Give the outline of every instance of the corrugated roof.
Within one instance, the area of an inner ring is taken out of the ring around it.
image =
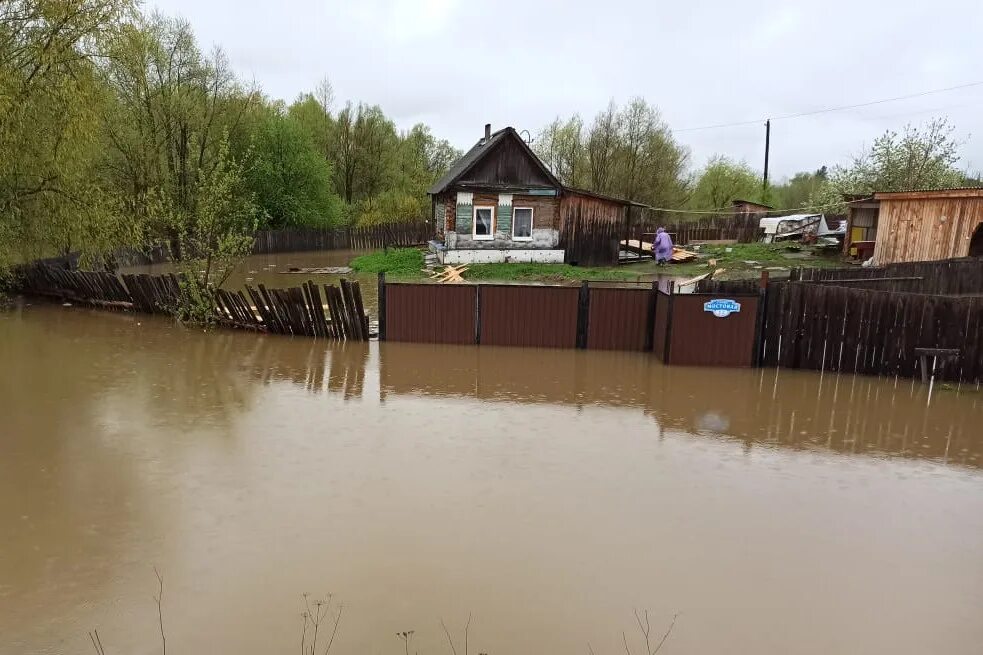
[[[875,200],[889,199],[902,199],[906,196],[911,199],[918,197],[929,198],[935,195],[942,197],[983,197],[983,187],[965,186],[963,187],[954,187],[939,189],[913,189],[900,191],[880,192],[875,192],[873,196]]]

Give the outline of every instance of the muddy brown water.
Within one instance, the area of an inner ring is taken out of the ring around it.
[[[87,631],[97,628],[108,653],[160,653],[153,566],[164,576],[163,617],[169,653],[283,654],[301,646],[301,594],[332,592],[346,607],[332,653],[403,653],[397,631],[415,630],[410,652],[449,653],[439,621],[443,618],[462,652],[463,627],[471,613],[471,653],[588,653],[623,653],[622,630],[635,654],[643,651],[632,608],[646,608],[659,638],[675,613],[680,615],[662,653],[979,653],[983,635],[983,395],[972,389],[938,391],[928,405],[925,387],[900,381],[786,371],[665,368],[645,354],[381,344],[338,345],[305,339],[183,329],[167,319],[34,304],[0,314],[0,653],[90,653]]]
[[[261,283],[268,288],[300,287],[304,282],[312,281],[319,285],[330,284],[337,285],[342,277],[359,281],[366,310],[374,316],[377,308],[378,278],[377,274],[318,274],[290,272],[290,268],[329,268],[348,267],[352,259],[368,251],[346,250],[329,250],[249,256],[235,267],[223,285],[228,290],[242,290],[247,284],[257,288]],[[122,268],[120,273],[143,273],[156,275],[173,272],[173,266],[167,263],[162,264],[133,266]]]

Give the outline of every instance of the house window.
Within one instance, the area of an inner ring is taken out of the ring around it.
[[[532,241],[533,209],[528,207],[514,207],[513,212],[512,239],[518,241]]]
[[[494,237],[494,207],[488,206],[474,206],[473,237],[476,240],[492,240]]]

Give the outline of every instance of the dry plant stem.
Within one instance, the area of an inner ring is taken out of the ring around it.
[[[102,644],[98,634],[98,629],[93,631],[89,632],[89,636],[95,651],[96,651],[97,655],[106,655],[105,650]]]
[[[450,633],[442,618],[440,624],[444,631],[453,655],[458,655]],[[468,655],[469,643],[469,629],[472,619],[472,615],[470,612],[464,631],[465,651],[464,655]]]
[[[324,655],[328,655],[332,646],[341,618],[343,610],[344,605],[339,605],[338,613],[337,613],[330,638],[324,652]]]
[[[155,598],[157,604],[158,612],[159,625],[162,641],[162,655],[166,655],[166,638],[164,630],[162,615],[162,605],[163,581],[161,576],[155,565],[154,571],[157,578],[159,587],[158,594]]]
[[[651,628],[648,610],[644,610],[644,624],[642,618],[637,609],[634,612],[637,624],[645,640],[645,648],[647,655],[656,655],[665,643],[674,628],[678,613],[674,614],[673,618],[668,628],[657,645],[653,648],[651,644]],[[625,632],[623,632],[623,641],[625,649],[627,655],[631,655]]]

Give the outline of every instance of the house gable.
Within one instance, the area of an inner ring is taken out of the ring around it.
[[[447,173],[430,189],[430,193],[435,195],[454,188],[479,188],[509,190],[532,189],[551,189],[558,193],[561,185],[512,127],[508,127],[481,140],[453,165]]]
[[[549,187],[557,187],[555,179],[515,132],[510,130],[505,137],[492,145],[489,151],[458,178],[457,183],[463,186],[484,186],[496,188]]]

